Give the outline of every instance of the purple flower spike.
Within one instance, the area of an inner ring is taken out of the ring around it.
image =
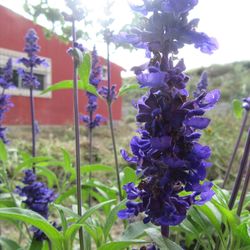
[[[7,128],[2,125],[5,113],[13,106],[13,104],[10,100],[10,95],[5,94],[5,90],[13,87],[12,78],[12,61],[13,60],[9,59],[6,64],[6,65],[3,69],[3,73],[4,74],[0,75],[0,88],[2,91],[0,94],[0,140],[2,140],[6,145],[8,142],[8,138],[7,140],[6,134]]]
[[[36,176],[33,172],[32,170],[25,170],[24,172],[25,176],[23,180],[23,183],[27,185],[22,188],[17,186],[17,193],[21,196],[26,197],[26,200],[23,201],[29,209],[38,213],[44,217],[44,218],[48,219],[49,212],[48,208],[49,204],[50,203],[54,201],[56,197],[56,195],[53,190],[47,188],[45,184],[41,182],[37,182],[36,180]]]
[[[188,210],[193,204],[202,205],[213,197],[212,183],[205,181],[207,168],[212,165],[207,161],[211,154],[211,149],[198,143],[202,130],[208,127],[211,120],[203,116],[205,112],[213,108],[220,98],[220,90],[214,90],[207,92],[207,74],[203,72],[193,100],[188,99],[189,94],[186,88],[189,78],[184,72],[185,68],[184,61],[172,57],[186,44],[192,44],[203,52],[210,54],[218,47],[215,39],[209,37],[204,33],[200,33],[195,31],[199,19],[187,20],[188,13],[197,4],[199,0],[155,0],[151,1],[143,0],[144,4],[139,6],[133,6],[132,9],[147,16],[147,20],[138,27],[132,28],[128,34],[123,33],[116,37],[117,40],[126,41],[136,47],[144,48],[149,57],[149,62],[141,66],[133,68],[140,86],[149,88],[149,92],[140,98],[135,106],[137,110],[136,120],[139,124],[139,136],[134,136],[131,140],[130,145],[132,157],[126,151],[121,150],[122,157],[130,163],[136,164],[136,173],[141,181],[137,186],[133,183],[129,183],[124,186],[128,198],[127,209],[122,210],[117,214],[120,218],[125,219],[136,216],[140,213],[145,214],[144,223],[150,222],[161,227],[162,236],[168,237],[169,231],[169,226],[179,225],[186,217]],[[190,192],[183,197],[182,191]]]
[[[24,57],[19,59],[18,62],[23,64],[25,67],[29,69],[29,72],[27,72],[23,69],[18,69],[18,73],[21,77],[24,85],[28,87],[37,88],[40,84],[37,78],[33,73],[33,69],[38,66],[40,65],[47,66],[47,62],[43,59],[37,56],[37,54],[40,50],[40,46],[37,44],[38,38],[38,37],[35,30],[33,29],[29,29],[25,37],[25,42],[26,42],[24,50],[26,52],[28,57]]]
[[[93,115],[94,113],[97,109],[97,96],[91,93],[87,92],[86,94],[88,99],[88,103],[86,107],[86,108],[88,115],[83,115],[82,114],[81,119],[87,126],[88,127],[92,129],[100,125],[101,123],[105,122],[105,119],[99,114]],[[98,86],[101,81],[101,67],[99,63],[97,52],[95,47],[94,46],[92,53],[92,66],[90,75],[89,79],[89,83],[93,85],[96,89]],[[83,47],[78,44],[78,48]]]

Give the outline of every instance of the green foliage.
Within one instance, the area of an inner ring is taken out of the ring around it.
[[[242,118],[243,113],[243,109],[244,110],[242,106],[242,102],[240,100],[236,99],[234,99],[232,103],[233,105],[233,111],[236,118],[238,119]]]
[[[77,61],[79,61],[79,75],[80,79],[78,81],[78,88],[79,90],[83,90],[91,93],[95,95],[98,95],[96,88],[91,84],[89,82],[89,78],[91,67],[91,57],[89,53],[85,53],[83,56],[83,54],[80,50],[76,49],[74,54],[72,55],[77,58]],[[69,89],[73,89],[73,81],[71,80],[64,80],[57,83],[53,84],[43,91],[42,94],[43,94],[54,91]]]

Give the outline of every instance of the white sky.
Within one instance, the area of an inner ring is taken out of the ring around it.
[[[190,12],[190,18],[200,18],[198,30],[206,33],[210,36],[215,37],[219,43],[219,49],[212,55],[207,55],[202,53],[198,50],[194,49],[193,46],[188,46],[182,50],[180,56],[185,59],[185,63],[188,69],[215,64],[221,64],[243,60],[250,60],[250,0],[200,0],[198,5]],[[111,60],[116,63],[129,70],[133,66],[138,65],[145,62],[144,53],[143,51],[130,53],[129,51],[121,49],[116,50],[111,47]],[[118,29],[131,21],[132,15],[126,0],[116,0],[112,10],[113,15],[115,19],[114,24],[114,29]],[[87,4],[89,8],[95,10],[91,16],[96,21],[105,17],[103,13],[103,5],[105,4],[105,0],[82,0],[83,4]],[[106,55],[105,46],[102,41],[101,37],[95,37],[94,35],[98,30],[98,23],[91,30],[94,39],[85,43],[85,46],[91,49],[95,43],[99,54],[105,57]],[[22,9],[22,0],[0,0],[0,4],[6,6],[19,13],[25,14]],[[49,2],[55,6],[62,6],[63,0],[49,0]]]

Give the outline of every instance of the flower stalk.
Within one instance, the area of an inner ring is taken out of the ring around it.
[[[233,162],[235,158],[237,151],[239,147],[240,143],[248,118],[250,108],[247,108],[247,106],[243,106],[245,107],[244,117],[243,118],[240,130],[240,132],[235,145],[234,148],[233,152],[231,156],[227,170],[225,176],[222,186],[224,189],[227,182],[232,168]],[[244,101],[243,104],[244,105]]]
[[[73,84],[74,104],[74,116],[75,136],[75,150],[76,170],[76,179],[77,195],[76,193],[77,199],[77,207],[78,215],[82,217],[82,200],[81,185],[80,158],[80,141],[79,120],[79,111],[78,90],[78,77],[77,68],[78,66],[77,61],[74,57],[73,64]],[[76,21],[72,20],[72,34],[73,40],[72,44],[73,50],[75,47],[76,37],[75,22]],[[79,230],[79,234],[80,250],[84,249],[83,236],[83,231],[82,226]]]
[[[107,102],[109,117],[109,123],[112,141],[114,158],[115,162],[116,175],[118,192],[120,202],[122,199],[122,195],[121,184],[119,166],[117,153],[116,144],[114,130],[113,122],[112,107],[112,103],[113,99],[111,91],[111,78],[110,59],[110,52],[109,50],[110,46],[109,37],[106,42],[107,44],[107,77],[108,87],[107,98]]]
[[[248,160],[250,152],[250,128],[248,131],[248,134],[246,142],[244,149],[243,155],[241,161],[240,166],[234,186],[232,192],[229,202],[228,206],[230,210],[233,208],[241,183],[243,176]]]

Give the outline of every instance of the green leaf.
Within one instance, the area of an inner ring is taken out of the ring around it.
[[[115,201],[116,200],[111,200],[100,203],[92,207],[85,212],[77,221],[77,222],[69,227],[68,228],[65,233],[65,239],[69,241],[73,241],[74,237],[74,236],[76,232],[79,228],[80,227],[79,225],[83,224],[89,217],[99,209],[102,207]]]
[[[52,189],[55,184],[58,188],[59,187],[59,183],[57,177],[55,173],[49,169],[45,167],[36,166],[37,171],[38,169],[38,174],[46,177],[48,182],[48,187]]]
[[[32,157],[28,159],[19,165],[15,168],[15,173],[21,172],[20,171],[24,168],[32,168],[33,164],[42,163],[46,162],[50,160],[50,158],[46,157]]]
[[[104,165],[98,164],[94,164],[92,165],[85,165],[81,166],[81,173],[97,172],[98,171],[114,171],[114,169],[112,167]]]
[[[41,250],[43,247],[43,241],[36,240],[33,236],[33,238],[31,244],[29,248],[29,250]]]
[[[139,84],[135,83],[136,84],[126,84],[122,85],[120,89],[119,88],[118,96],[121,96],[136,89],[139,89]]]
[[[61,202],[70,196],[73,195],[77,194],[76,193],[76,188],[75,186],[68,189],[68,190],[60,194],[55,201],[56,205],[57,204],[63,203]]]
[[[144,234],[145,234],[144,230],[145,230],[152,226],[153,225],[149,223],[145,224],[141,221],[137,221],[137,222],[130,223],[125,230],[121,238],[121,240],[132,240],[140,237]]]
[[[68,151],[64,150],[66,149],[61,148],[62,154],[63,152],[64,161],[64,165],[65,171],[71,173],[73,168],[74,171],[74,168],[72,166],[72,160],[71,156]]]
[[[235,116],[237,119],[241,119],[242,117],[243,112],[242,103],[240,100],[236,99],[234,99],[232,103],[233,105],[233,112]]]
[[[124,168],[123,171],[122,186],[130,182],[132,182],[136,183],[136,182],[138,179],[134,169],[131,169],[133,168],[127,166],[127,167]]]
[[[124,249],[129,246],[131,245],[138,244],[143,244],[147,243],[147,241],[141,240],[129,240],[125,241],[117,241],[109,242],[103,245],[96,250],[120,250]]]
[[[7,160],[8,158],[8,155],[5,145],[1,139],[0,140],[0,162],[1,160],[4,164]]]
[[[7,238],[1,237],[0,238],[0,249],[7,250],[22,250],[21,246],[17,243],[14,241]]]
[[[51,241],[54,248],[52,249],[60,250],[61,248],[62,241],[62,237],[60,233],[44,218],[39,214],[33,211],[27,209],[17,208],[0,208],[0,219],[5,220],[18,220],[27,223],[31,224],[36,227],[43,231]]]
[[[72,89],[73,87],[73,81],[71,80],[64,80],[59,82],[58,82],[54,84],[53,84],[43,91],[42,91],[41,95],[42,95],[49,92],[54,91],[66,89]]]
[[[184,250],[181,247],[172,241],[168,239],[162,237],[161,233],[155,228],[147,228],[149,229],[145,229],[145,231],[148,235],[158,246],[161,250]]]
[[[91,69],[91,57],[90,53],[86,53],[83,58],[83,60],[79,67],[78,73],[79,73],[80,80],[85,83],[88,83],[89,82],[89,78]]]
[[[103,228],[104,236],[105,240],[106,240],[108,236],[113,225],[117,219],[117,214],[120,209],[124,206],[127,200],[124,200],[122,201],[115,206],[113,207],[108,216],[106,220],[105,224]]]
[[[78,88],[82,90],[84,90],[97,96],[98,96],[98,93],[94,85],[93,85],[88,82],[84,82],[86,81],[79,80],[78,83]]]

